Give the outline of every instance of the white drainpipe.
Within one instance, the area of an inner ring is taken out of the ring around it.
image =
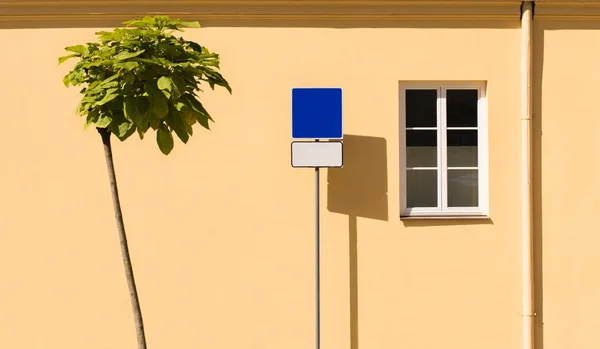
[[[521,64],[521,71],[522,75],[521,86],[522,95],[521,100],[522,105],[521,128],[521,181],[522,185],[521,192],[522,212],[521,216],[522,226],[522,296],[523,338],[523,349],[534,349],[534,278],[533,245],[532,206],[532,16],[532,1],[523,1],[522,5],[521,28]]]

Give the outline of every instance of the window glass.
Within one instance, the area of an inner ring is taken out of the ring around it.
[[[430,90],[406,90],[405,94],[406,108],[406,127],[437,127],[437,107],[438,89],[432,89]]]
[[[407,207],[438,207],[438,170],[407,170]]]
[[[448,169],[448,207],[478,207],[478,186],[479,188],[478,174],[478,170],[456,170]]]
[[[478,90],[474,89],[448,89],[446,92],[446,113],[447,127],[478,127],[478,122],[477,118],[478,112],[477,108],[478,96]]]
[[[437,139],[438,132],[435,130],[406,130],[406,165],[408,168],[415,167],[437,167],[438,155]]]
[[[478,167],[478,130],[447,130],[447,167]]]

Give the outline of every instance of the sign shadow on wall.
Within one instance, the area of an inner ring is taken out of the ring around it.
[[[357,217],[388,221],[388,198],[387,157],[386,142],[385,138],[344,134],[343,138],[344,148],[344,168],[329,168],[327,176],[328,183],[327,190],[327,209],[331,212],[349,215],[349,257],[350,301],[350,349],[358,349],[358,289],[357,260]]]

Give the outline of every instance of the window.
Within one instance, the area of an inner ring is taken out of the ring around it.
[[[401,83],[400,93],[401,117],[400,123],[401,167],[401,217],[427,217],[488,216],[488,191],[487,114],[485,90],[485,83],[472,83]]]

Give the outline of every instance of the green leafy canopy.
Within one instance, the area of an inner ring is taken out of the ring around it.
[[[197,98],[202,91],[199,86],[205,81],[213,89],[217,86],[225,87],[231,94],[231,87],[219,72],[219,55],[194,42],[175,37],[172,32],[183,31],[182,27],[200,28],[198,22],[187,22],[169,19],[166,15],[125,21],[126,28],[117,28],[110,32],[97,32],[98,42],[64,48],[71,54],[58,58],[59,64],[74,57],[80,60],[62,80],[66,86],[85,85],[81,91],[82,97],[76,112],[85,118],[85,128],[94,125],[98,128],[106,128],[123,142],[137,131],[141,140],[150,128],[156,131],[156,140],[162,153],[169,154],[174,147],[172,131],[185,143],[193,133],[192,126],[197,122],[204,128],[209,129],[209,121],[214,121]]]

